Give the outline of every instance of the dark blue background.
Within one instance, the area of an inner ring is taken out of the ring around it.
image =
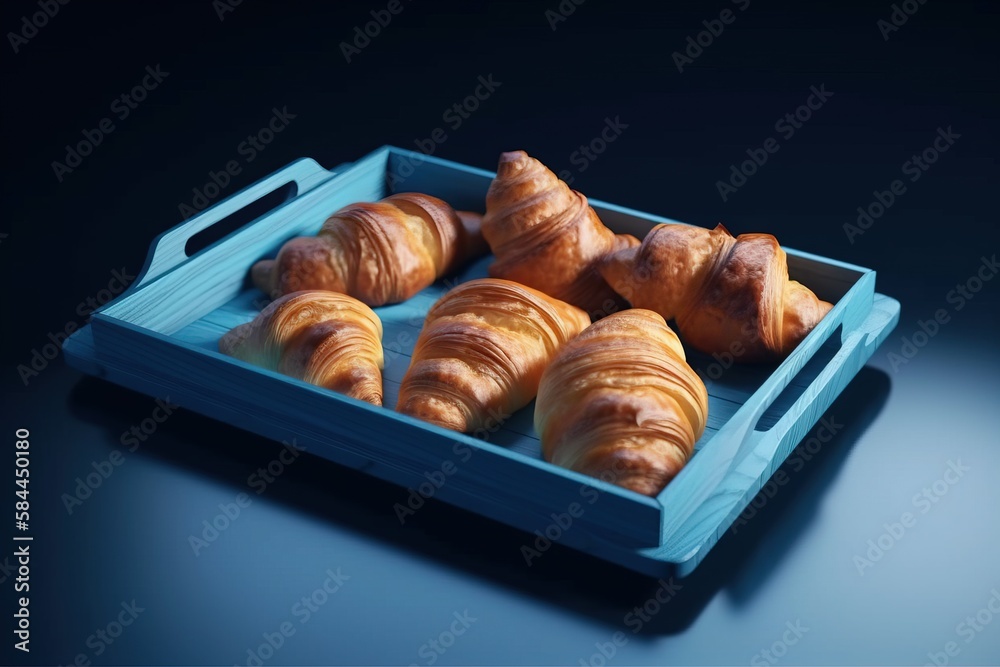
[[[476,619],[436,664],[599,664],[618,631],[627,639],[608,664],[768,664],[764,655],[796,621],[809,630],[780,657],[780,664],[921,664],[954,641],[952,664],[995,664],[1000,654],[1000,616],[973,632],[963,619],[984,609],[1000,583],[997,318],[1000,280],[990,281],[959,309],[949,293],[999,250],[997,3],[928,1],[885,41],[876,23],[893,12],[890,3],[792,3],[752,0],[745,11],[727,0],[660,9],[588,0],[552,30],[545,14],[559,3],[410,3],[348,64],[339,45],[388,3],[338,3],[336,8],[245,1],[222,18],[207,1],[179,5],[69,3],[16,52],[4,44],[2,280],[4,449],[12,450],[15,427],[32,432],[32,653],[11,652],[12,578],[2,571],[4,655],[10,663],[69,664],[81,653],[99,664],[246,664],[247,653],[288,620],[297,630],[265,664],[428,664],[425,645],[465,610]],[[58,359],[25,386],[17,370],[55,332],[85,320],[78,305],[107,286],[114,269],[137,272],[154,235],[182,221],[178,208],[231,159],[242,165],[223,196],[304,155],[332,167],[388,143],[410,148],[441,126],[447,136],[434,154],[489,169],[501,151],[523,148],[558,171],[570,170],[574,187],[596,198],[694,223],[773,233],[787,246],[878,269],[878,290],[903,302],[900,326],[827,414],[845,427],[808,462],[786,464],[787,481],[736,534],[727,534],[697,571],[638,633],[626,615],[656,592],[657,583],[559,547],[527,567],[518,552],[527,535],[433,501],[401,527],[392,508],[407,492],[309,456],[299,459],[259,496],[247,478],[278,455],[281,446],[180,410],[133,453],[119,437],[153,413],[153,400],[78,374]],[[58,181],[50,164],[107,116],[116,126],[78,169]],[[781,148],[725,202],[715,184],[773,135]],[[187,539],[242,492],[253,502],[196,558]],[[118,448],[123,464],[70,515],[60,498]],[[671,58],[728,6],[737,17],[682,73]],[[843,229],[897,178],[908,188],[853,244]],[[122,121],[109,105],[159,63],[170,75]],[[442,114],[490,74],[501,86],[456,130]],[[285,106],[296,118],[250,163],[237,147]],[[931,144],[940,126],[962,136],[913,183],[902,164]],[[774,126],[821,84],[834,95],[787,140]],[[100,656],[88,638],[134,599],[145,610]],[[350,578],[303,625],[293,606],[338,568]],[[860,574],[855,561],[906,511],[917,517],[882,558]],[[582,172],[574,151],[598,136],[608,117],[629,126]],[[949,320],[905,365],[893,358],[939,308]],[[969,468],[926,512],[914,496],[942,478],[951,460]],[[21,0],[2,7],[5,35],[39,9]]]

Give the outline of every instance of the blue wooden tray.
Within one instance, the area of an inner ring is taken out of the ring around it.
[[[375,309],[385,325],[385,408],[376,407],[222,355],[215,346],[223,332],[256,316],[265,296],[248,283],[248,269],[257,259],[272,257],[288,238],[316,233],[330,213],[354,201],[374,201],[394,192],[415,191],[436,195],[460,209],[482,210],[493,173],[393,147],[384,147],[355,162],[327,171],[311,159],[300,159],[159,236],[152,244],[143,272],[128,291],[93,315],[91,323],[70,337],[64,348],[69,363],[82,371],[153,396],[167,396],[181,406],[276,440],[297,439],[309,452],[526,530],[525,544],[533,548],[537,532],[557,537],[558,542],[653,576],[684,575],[692,571],[899,321],[899,302],[874,292],[875,271],[786,248],[790,274],[836,306],[787,359],[777,366],[725,366],[715,359],[691,352],[689,362],[704,378],[710,395],[708,426],[689,464],[655,499],[544,462],[532,424],[533,404],[518,412],[495,431],[477,438],[449,431],[391,411],[427,308],[455,282],[486,275],[489,256],[469,266],[460,275],[431,286],[406,303]],[[186,242],[195,234],[290,183],[296,194],[269,212],[190,257],[185,253]],[[653,225],[671,220],[592,200],[592,204],[610,229],[642,237]]]

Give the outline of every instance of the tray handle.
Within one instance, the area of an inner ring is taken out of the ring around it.
[[[723,487],[707,491],[714,504],[713,511],[728,514],[728,519],[718,526],[718,533],[724,531],[740,512],[759,490],[761,486],[786,459],[794,444],[806,434],[826,411],[844,386],[860,369],[871,355],[868,349],[878,347],[899,320],[899,301],[876,294],[871,309],[862,322],[841,334],[841,347],[778,421],[765,432],[753,429],[763,410],[756,411],[742,423],[743,441],[723,473],[723,477],[739,466],[751,453],[766,463],[754,487],[745,494],[734,495]],[[664,547],[657,559],[683,564],[682,571],[687,571],[695,565],[705,544],[705,536],[687,518],[674,524],[662,534]]]
[[[186,221],[162,233],[152,242],[144,267],[132,289],[150,281],[189,258],[184,248],[191,237],[250,205],[274,191],[290,183],[295,183],[296,190],[293,196],[300,195],[332,177],[337,171],[325,169],[311,158],[301,158],[233,194]]]

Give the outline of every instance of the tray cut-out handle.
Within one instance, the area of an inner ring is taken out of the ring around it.
[[[185,248],[192,237],[251,205],[275,191],[293,183],[295,188],[289,200],[310,190],[335,175],[336,171],[325,169],[311,158],[301,158],[233,194],[186,221],[164,232],[153,241],[144,268],[136,282],[135,287],[150,281],[189,258]],[[288,199],[276,204],[281,205]]]

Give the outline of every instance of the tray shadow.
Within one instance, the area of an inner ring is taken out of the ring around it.
[[[412,553],[416,557],[433,560],[529,596],[539,603],[606,623],[609,634],[626,630],[626,616],[653,596],[663,583],[558,544],[527,565],[519,548],[533,537],[519,530],[432,498],[402,525],[392,506],[406,501],[408,490],[318,457],[312,457],[308,466],[288,466],[280,482],[268,487],[264,501],[313,516]],[[824,496],[854,445],[885,405],[892,386],[888,374],[865,366],[825,414],[852,415],[842,430],[794,472],[788,468],[795,451],[782,467],[790,480],[735,531],[729,530],[689,577],[674,580],[680,585],[667,604],[634,632],[637,638],[681,633],[690,626],[716,594],[724,590],[736,605],[747,604],[769,577],[775,573],[817,511]],[[159,426],[157,434],[134,452],[233,487],[234,493],[245,490],[247,477],[277,454],[281,444],[186,410],[180,410]],[[108,447],[116,447],[121,425],[149,412],[149,397],[94,378],[85,377],[72,388],[67,407],[76,418],[109,428]]]

